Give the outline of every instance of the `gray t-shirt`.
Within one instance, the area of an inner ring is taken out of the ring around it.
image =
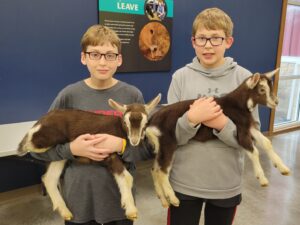
[[[49,161],[53,161],[65,159],[69,160],[65,169],[62,181],[62,191],[63,197],[66,202],[67,206],[73,214],[72,222],[83,223],[91,220],[95,220],[99,223],[105,223],[118,220],[126,219],[124,210],[121,208],[120,195],[117,185],[111,173],[100,163],[95,162],[91,164],[83,164],[73,161],[74,157],[70,150],[69,143],[58,145],[44,153],[39,154],[31,153],[33,157],[43,160]],[[121,103],[128,104],[135,102],[140,103],[144,103],[141,92],[135,87],[124,82],[120,81],[112,87],[104,90],[99,90],[93,89],[86,85],[84,81],[79,81],[64,88],[58,95],[52,104],[49,110],[56,109],[78,109],[105,114],[114,114],[114,110],[108,105],[108,99],[111,98]],[[131,147],[128,143],[122,158],[126,162],[127,168],[131,173],[135,170],[134,161],[152,158],[151,150],[148,150],[145,146]]]

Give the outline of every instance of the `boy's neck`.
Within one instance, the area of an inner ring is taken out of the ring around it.
[[[118,80],[114,78],[112,78],[108,80],[95,80],[91,78],[88,78],[83,81],[90,87],[90,88],[100,90],[107,89],[113,87],[116,83],[117,85]]]

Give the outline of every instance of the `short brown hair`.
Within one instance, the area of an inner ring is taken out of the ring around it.
[[[209,30],[216,30],[220,29],[224,31],[226,37],[231,37],[233,32],[233,23],[230,17],[222,10],[218,8],[209,8],[202,11],[198,14],[194,20],[192,30],[192,36],[195,36],[196,33],[199,28],[203,27]]]
[[[103,45],[107,43],[109,43],[114,46],[118,47],[118,53],[122,52],[121,51],[121,43],[120,39],[115,31],[114,32],[111,28],[101,25],[97,24],[88,28],[87,30],[82,37],[81,42],[81,48],[84,53],[86,51],[88,46],[90,45],[92,46]]]

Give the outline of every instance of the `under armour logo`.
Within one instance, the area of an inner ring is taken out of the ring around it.
[[[208,94],[212,93],[213,91],[216,95],[217,94],[219,93],[219,89],[217,88],[216,88],[213,90],[212,88],[208,88]]]

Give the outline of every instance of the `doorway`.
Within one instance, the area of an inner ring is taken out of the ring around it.
[[[300,0],[288,0],[286,7],[286,14],[284,28],[283,40],[282,47],[282,51],[280,59],[280,70],[279,75],[277,95],[279,99],[279,104],[276,109],[274,115],[274,126],[273,128],[274,132],[282,131],[300,127],[300,40]]]

